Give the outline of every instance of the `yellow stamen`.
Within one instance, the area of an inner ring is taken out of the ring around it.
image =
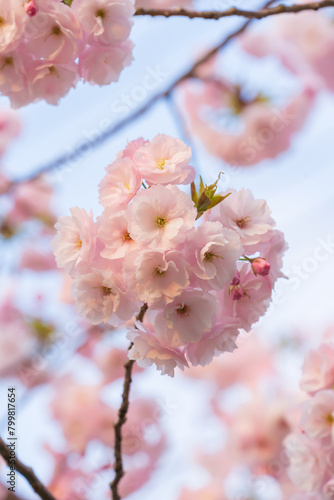
[[[165,159],[161,158],[156,161],[156,165],[159,170],[164,170],[165,163],[166,163]]]
[[[159,228],[163,228],[166,224],[168,221],[168,220],[165,215],[163,215],[159,217],[156,217],[156,226]]]

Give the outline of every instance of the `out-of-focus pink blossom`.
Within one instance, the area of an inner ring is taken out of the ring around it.
[[[329,446],[334,444],[334,390],[324,390],[314,394],[316,395],[305,403],[301,420],[301,425],[310,438],[317,440],[324,446]]]
[[[53,270],[57,268],[54,255],[51,253],[45,253],[38,250],[32,247],[27,247],[24,251],[21,258],[20,267],[33,270],[38,272],[45,271]]]
[[[185,104],[190,122],[191,129],[200,139],[209,152],[232,166],[248,166],[256,164],[267,158],[274,158],[287,149],[290,145],[293,134],[299,131],[305,122],[314,103],[315,93],[314,89],[309,86],[300,94],[292,97],[288,103],[282,108],[278,108],[260,96],[248,102],[240,98],[240,89],[226,90],[225,85],[215,84],[204,82],[202,91],[194,93],[186,87]],[[219,123],[219,116],[215,119],[216,107],[210,108],[205,94],[211,92],[212,85],[218,85],[221,90],[220,106],[219,111],[226,114],[225,123],[230,125],[234,130],[223,128]]]
[[[18,136],[21,130],[21,126],[20,121],[16,113],[11,110],[1,110],[0,113],[0,157],[4,154],[8,146],[13,139]]]
[[[330,344],[322,344],[317,349],[309,351],[306,355],[303,367],[303,372],[301,382],[301,389],[311,394],[312,394],[325,389],[332,389],[334,386],[334,347]]]

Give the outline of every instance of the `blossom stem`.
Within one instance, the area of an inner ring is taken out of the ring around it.
[[[54,496],[49,491],[41,482],[37,477],[34,472],[31,468],[25,465],[19,460],[15,456],[15,470],[25,477],[25,478],[36,493],[42,500],[56,500]],[[8,466],[13,467],[13,459],[11,451],[1,437],[0,440],[0,454],[4,459],[8,465]]]
[[[288,6],[281,4],[272,8],[264,8],[256,11],[240,9],[235,7],[222,11],[191,11],[183,8],[175,9],[152,9],[138,8],[135,13],[136,16],[153,16],[151,17],[162,16],[167,18],[172,17],[186,17],[192,19],[197,18],[213,20],[218,20],[222,18],[235,16],[244,17],[250,19],[261,19],[278,14],[295,13],[301,12],[307,10],[312,10],[316,11],[326,7],[334,7],[334,0],[322,0],[322,1],[300,4],[296,4]]]
[[[129,406],[129,396],[132,379],[131,377],[132,373],[132,368],[135,361],[133,360],[129,360],[124,364],[125,370],[125,374],[123,387],[122,402],[118,412],[118,421],[114,424],[115,440],[114,453],[115,461],[114,468],[115,472],[115,476],[110,485],[113,500],[120,500],[121,498],[118,489],[118,485],[124,474],[122,455],[122,427],[126,421],[126,417]],[[135,320],[142,322],[148,307],[146,303],[142,305],[142,306]],[[131,343],[129,348],[130,350],[133,344]]]

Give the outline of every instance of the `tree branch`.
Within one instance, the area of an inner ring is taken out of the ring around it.
[[[124,364],[125,370],[125,374],[122,398],[122,402],[118,412],[118,421],[114,424],[115,436],[115,444],[114,448],[115,464],[114,466],[115,474],[114,480],[109,484],[112,492],[112,500],[122,500],[118,492],[118,486],[120,481],[124,475],[122,456],[122,427],[126,421],[126,417],[129,405],[129,396],[131,381],[132,368],[135,361],[133,360],[129,360]],[[148,307],[146,303],[141,307],[140,311],[136,317],[136,320],[142,322]],[[133,343],[131,343],[128,349],[131,349]]]
[[[40,498],[44,500],[56,500],[55,498],[48,490],[40,481],[35,474],[33,470],[29,467],[25,465],[19,460],[15,456],[15,470],[25,477],[25,478]],[[0,440],[0,454],[6,462],[10,467],[14,466],[13,459],[10,455],[11,451],[1,437]]]
[[[241,27],[224,38],[218,45],[211,49],[203,56],[194,63],[192,67],[170,84],[168,88],[153,96],[141,107],[136,110],[131,114],[118,122],[112,125],[101,134],[96,137],[92,140],[88,140],[84,142],[79,146],[73,149],[71,153],[64,154],[37,169],[31,174],[24,176],[12,181],[10,188],[14,188],[18,184],[25,182],[34,180],[44,174],[60,168],[68,163],[79,159],[85,153],[98,147],[107,141],[115,134],[122,130],[129,124],[135,121],[153,107],[159,101],[164,98],[169,96],[175,88],[188,79],[196,76],[196,71],[202,64],[206,62],[219,51],[224,48],[236,37],[243,33],[254,19],[249,19],[241,25]],[[265,8],[271,5],[276,0],[270,0],[263,6]]]
[[[183,8],[167,10],[165,9],[150,9],[138,8],[135,13],[136,16],[150,16],[154,17],[158,16],[162,16],[167,18],[172,17],[186,17],[192,19],[196,18],[216,20],[223,18],[237,16],[252,19],[261,19],[278,14],[291,13],[297,13],[308,10],[316,11],[326,7],[334,7],[334,0],[323,0],[318,2],[313,2],[302,4],[298,4],[289,6],[281,5],[271,8],[264,8],[260,10],[254,11],[245,10],[234,7],[224,11],[191,11]]]

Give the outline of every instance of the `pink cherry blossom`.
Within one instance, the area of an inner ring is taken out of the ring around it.
[[[195,170],[189,164],[191,157],[191,150],[184,142],[179,139],[168,136],[164,134],[159,134],[151,142],[144,145],[135,152],[133,159],[135,164],[142,176],[150,185],[155,184],[165,185],[170,184],[189,184],[195,179]]]
[[[248,264],[244,264],[240,269],[240,273],[237,277],[237,281],[232,282],[232,286],[226,286],[222,291],[217,293],[222,310],[222,317],[226,316],[238,319],[245,330],[249,331],[252,327],[267,310],[271,301],[272,287],[268,277],[256,277]],[[233,293],[233,287],[237,287],[237,291]]]
[[[232,131],[219,125],[219,113],[216,119],[217,109],[206,105],[206,97],[202,97],[201,90],[196,93],[190,90],[187,83],[185,98],[185,105],[190,121],[192,131],[197,135],[211,154],[220,158],[225,162],[233,166],[247,166],[254,165],[267,158],[274,158],[287,149],[290,145],[293,134],[299,131],[305,122],[313,106],[316,94],[314,88],[307,83],[303,92],[290,98],[284,107],[278,108],[270,103],[260,95],[248,102],[242,98],[239,87],[235,87],[231,92],[230,86],[221,85],[220,80],[216,83],[221,89],[221,105],[220,114],[226,117],[226,122],[234,125]],[[211,92],[212,83],[204,83],[203,94]],[[226,107],[225,100],[229,103]]]
[[[79,264],[89,261],[94,257],[96,241],[96,231],[92,212],[88,213],[83,209],[75,207],[71,209],[71,216],[60,217],[55,226],[57,233],[50,245],[55,255],[58,267],[64,268],[71,274]]]
[[[301,420],[302,427],[311,438],[318,440],[324,445],[334,445],[334,392],[331,390],[324,390],[319,392],[311,399],[306,402],[303,412]]]
[[[150,366],[154,363],[159,371],[164,374],[174,377],[174,369],[177,367],[183,370],[188,365],[186,360],[180,349],[176,347],[173,347],[158,338],[151,329],[148,328],[138,321],[136,324],[136,328],[130,330],[127,335],[128,338],[133,344],[128,354],[130,359],[134,359],[140,367],[145,367]]]
[[[231,193],[224,201],[212,209],[208,219],[214,221],[220,221],[222,225],[237,232],[241,240],[242,246],[258,244],[266,233],[274,227],[275,223],[271,216],[271,212],[265,200],[258,200],[254,198],[250,190],[246,189],[242,189],[238,192],[230,188],[226,194]]]
[[[74,381],[69,375],[56,381],[57,392],[52,403],[52,410],[56,419],[60,422],[69,450],[84,454],[88,442],[94,439],[98,439],[109,446],[113,441],[113,424],[116,419],[116,411],[105,404],[100,398],[99,393],[102,387],[94,385],[82,385]]]
[[[80,23],[70,7],[61,2],[42,2],[41,7],[35,16],[27,20],[25,30],[27,37],[26,48],[28,52],[33,53],[37,60],[41,58],[50,61],[54,60],[58,63],[65,63],[70,62],[76,59],[79,53],[79,48],[81,43],[82,31]]]
[[[156,332],[159,338],[168,339],[172,346],[181,346],[186,344],[200,341],[206,332],[210,331],[215,323],[217,312],[217,303],[215,297],[209,293],[203,294],[202,290],[185,290],[171,302],[164,307],[163,311],[158,314],[155,323]]]
[[[130,236],[136,241],[145,243],[151,247],[158,247],[166,249],[174,247],[185,239],[187,231],[193,227],[197,215],[197,211],[190,197],[180,190],[177,186],[170,185],[166,186],[156,185],[147,190],[139,191],[132,201],[131,207],[129,227],[130,231]]]
[[[158,250],[144,250],[139,253],[134,262],[135,270],[135,285],[137,294],[141,301],[153,304],[162,299],[167,302],[170,302],[184,290],[189,284],[189,278],[186,270],[187,264],[180,252],[172,250],[168,251]]]
[[[96,84],[101,86],[110,84],[112,82],[117,82],[122,71],[125,67],[130,65],[133,59],[132,54],[133,43],[129,40],[127,40],[119,44],[108,46],[96,43],[90,46],[87,46],[80,56],[79,63],[79,72],[84,81],[93,85]]]
[[[21,258],[20,267],[23,268],[29,269],[40,272],[41,271],[46,271],[53,270],[57,268],[54,256],[52,253],[44,253],[39,251],[32,247],[26,247],[23,253]]]
[[[232,279],[236,271],[236,263],[242,252],[239,235],[234,231],[224,228],[220,222],[204,222],[192,233],[187,240],[187,250],[186,255],[192,271],[198,279],[198,285],[205,289],[221,289]]]
[[[30,82],[30,87],[32,98],[32,100],[37,101],[43,99],[50,104],[57,105],[61,97],[63,97],[68,93],[70,89],[75,87],[79,77],[77,67],[73,62],[63,63],[61,64],[55,61],[37,61],[32,65],[28,75]]]
[[[76,300],[76,308],[79,314],[86,318],[91,324],[96,325],[103,322],[108,323],[114,326],[118,326],[131,318],[139,309],[138,302],[134,299],[116,274],[109,270],[92,269],[91,273],[78,275],[74,280],[72,292]]]
[[[105,207],[109,207],[118,210],[126,207],[140,188],[142,181],[141,176],[138,171],[134,168],[134,165],[130,158],[124,157],[126,158],[117,159],[111,164],[106,167],[106,173],[99,186],[100,197],[99,198],[100,203]]]
[[[12,107],[17,108],[28,104],[31,100],[30,90],[28,87],[28,72],[33,59],[20,47],[14,51],[11,51],[4,54],[0,54],[0,63],[1,67],[0,76],[0,90],[4,95],[8,95],[11,101]]]
[[[83,27],[89,36],[91,41],[99,41],[105,44],[118,43],[125,41],[129,36],[133,22],[132,17],[134,13],[134,6],[132,0],[82,0],[79,2],[73,2],[73,8],[77,15]]]
[[[145,145],[149,143],[149,141],[145,140],[145,139],[141,137],[139,138],[131,141],[127,143],[127,145],[124,150],[120,151],[117,156],[119,158],[129,158],[133,160],[134,155],[138,149]]]
[[[122,258],[128,253],[135,249],[138,246],[130,236],[129,232],[127,211],[122,210],[115,213],[113,209],[108,207],[99,218],[98,235],[102,241],[105,247],[101,252],[101,256],[112,260]]]
[[[16,113],[11,110],[7,110],[3,109],[4,110],[0,110],[0,157],[4,154],[8,146],[13,139],[18,136],[21,130],[21,126],[20,121]]]
[[[201,339],[197,342],[188,344],[185,349],[185,354],[188,361],[193,366],[201,365],[202,367],[208,365],[214,357],[224,352],[233,352],[237,347],[236,342],[239,332],[240,322],[232,318],[224,318],[224,322],[218,322],[209,332],[205,333]]]
[[[324,486],[322,490],[323,496],[327,499],[333,499],[334,497],[334,479],[330,479]]]
[[[308,492],[316,491],[320,486],[323,480],[326,464],[324,452],[319,445],[304,434],[290,434],[285,440],[285,447],[290,462],[289,469],[289,475],[291,479],[297,486],[299,488]]]
[[[301,389],[309,393],[313,394],[324,389],[332,389],[334,386],[334,346],[331,344],[322,344],[317,349],[309,351],[306,355],[303,366],[303,371],[301,381]]]
[[[1,2],[0,33],[0,53],[8,52],[16,48],[19,42],[23,32],[23,28],[26,16],[23,3],[19,0],[14,0],[10,2]]]

